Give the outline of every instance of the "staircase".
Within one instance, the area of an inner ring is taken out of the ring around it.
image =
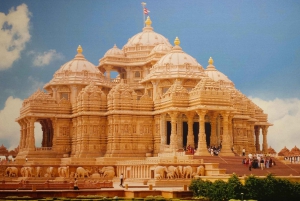
[[[203,159],[204,163],[219,163],[219,168],[222,169],[226,169],[226,174],[231,174],[235,173],[239,176],[248,176],[252,174],[252,175],[261,176],[265,176],[270,173],[276,176],[289,176],[291,175],[296,176],[300,176],[300,164],[286,164],[282,162],[282,161],[275,158],[272,158],[273,162],[274,160],[276,165],[275,165],[269,168],[265,168],[264,170],[259,169],[261,168],[256,169],[252,168],[250,172],[248,165],[246,165],[242,164],[243,157],[239,156],[194,156],[194,159]]]

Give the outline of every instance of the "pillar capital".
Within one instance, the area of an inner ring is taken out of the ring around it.
[[[262,133],[263,135],[267,135],[268,129],[269,126],[262,126]]]
[[[160,80],[151,80],[151,82],[153,86],[157,86],[160,82]]]
[[[196,113],[201,117],[202,117],[206,115],[208,111],[206,110],[196,110]]]
[[[168,112],[168,113],[172,119],[175,118],[177,118],[180,112],[176,111],[172,111]]]

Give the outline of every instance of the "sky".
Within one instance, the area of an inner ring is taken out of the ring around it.
[[[154,31],[163,35],[173,44],[175,37],[179,37],[182,49],[193,57],[206,69],[208,58],[213,57],[215,67],[233,81],[237,89],[247,96],[267,113],[269,122],[275,125],[268,129],[268,144],[278,152],[285,146],[290,150],[295,146],[300,147],[300,2],[291,0],[280,1],[276,0],[225,0],[221,1],[215,0],[206,1],[202,0],[151,0],[146,4]],[[96,66],[107,51],[116,44],[120,49],[125,45],[129,38],[142,31],[143,25],[143,13],[141,1],[133,0],[126,1],[122,0],[56,0],[46,1],[24,0],[0,0],[0,143],[12,150],[18,146],[20,137],[20,126],[14,121],[19,115],[23,100],[50,81],[57,70],[64,64],[74,58],[78,45],[82,45],[84,57]],[[41,129],[39,124],[35,124],[35,138],[39,147],[41,142]]]

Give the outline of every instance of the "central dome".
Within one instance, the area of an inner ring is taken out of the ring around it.
[[[153,31],[153,27],[151,27],[152,21],[151,21],[149,16],[148,16],[146,21],[145,22],[146,26],[143,29],[143,31],[137,34],[130,38],[126,44],[124,45],[123,50],[126,56],[129,57],[135,57],[146,56],[150,53],[153,48],[159,44],[165,44],[170,47],[172,47],[167,38],[164,37],[164,36]]]

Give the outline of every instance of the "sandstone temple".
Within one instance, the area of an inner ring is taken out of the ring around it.
[[[22,167],[32,167],[34,172],[43,170],[42,176],[71,177],[78,167],[82,167],[95,177],[100,177],[106,167],[113,167],[114,177],[124,172],[126,178],[155,178],[167,177],[155,168],[159,167],[182,166],[192,166],[193,172],[203,175],[213,175],[215,167],[199,159],[193,159],[192,155],[184,150],[189,146],[194,149],[194,155],[201,156],[209,156],[208,147],[221,147],[220,156],[232,156],[236,153],[240,155],[244,147],[247,153],[266,153],[268,148],[267,135],[270,124],[263,110],[237,89],[232,81],[215,67],[213,59],[208,57],[208,67],[204,67],[193,57],[185,52],[180,46],[180,40],[176,37],[173,45],[162,35],[154,31],[151,20],[148,16],[142,31],[131,37],[121,50],[115,45],[105,53],[96,66],[85,59],[81,45],[77,49],[77,53],[74,58],[61,66],[42,90],[38,90],[24,101],[19,116],[16,120],[20,126],[20,136],[19,151],[15,163],[19,170],[18,177]],[[41,147],[36,147],[34,126],[37,122],[41,124],[43,135]],[[70,168],[68,173],[62,175],[62,170],[66,167]],[[205,172],[198,170],[199,165],[205,168]],[[113,72],[117,73],[117,77],[112,78]],[[263,141],[259,141],[261,134]]]

